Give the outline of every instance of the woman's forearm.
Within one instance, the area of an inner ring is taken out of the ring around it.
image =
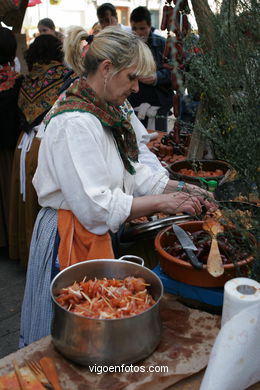
[[[133,200],[130,214],[127,221],[144,216],[148,216],[158,212],[171,215],[184,212],[193,215],[199,215],[202,211],[202,206],[205,206],[207,210],[215,210],[217,207],[214,201],[214,198],[211,193],[199,187],[193,185],[180,183],[170,179],[166,186],[163,194],[146,196],[133,198]]]
[[[152,195],[150,196],[146,196],[134,198],[132,203],[131,212],[127,220],[130,220],[144,216],[148,216],[160,211],[160,195]]]
[[[178,181],[169,179],[169,180],[165,188],[163,193],[165,194],[174,192],[178,189],[177,188],[179,182]]]

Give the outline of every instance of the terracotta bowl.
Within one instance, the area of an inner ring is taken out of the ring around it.
[[[219,277],[214,277],[208,273],[205,263],[202,270],[195,269],[190,263],[173,256],[166,252],[163,248],[170,246],[174,235],[169,235],[168,232],[172,232],[172,227],[168,227],[158,233],[155,239],[155,247],[159,254],[160,262],[161,267],[165,273],[174,279],[194,286],[207,287],[223,287],[226,282],[231,279],[238,276],[237,271],[238,266],[240,271],[239,276],[247,276],[249,267],[248,266],[253,260],[253,256],[250,256],[246,259],[238,262],[235,267],[233,263],[224,265],[224,273]],[[178,225],[185,230],[191,232],[191,233],[202,229],[203,221],[190,221]]]
[[[205,187],[205,184],[201,182],[199,178],[194,176],[190,176],[179,173],[180,169],[194,169],[194,165],[198,171],[200,168],[206,171],[214,171],[218,169],[222,170],[224,174],[219,176],[214,176],[204,177],[205,180],[215,180],[219,182],[223,177],[228,170],[232,169],[231,165],[224,161],[220,160],[199,160],[195,161],[191,160],[181,160],[183,161],[178,161],[171,164],[167,168],[169,172],[171,179],[184,181],[188,183],[197,185],[201,187]]]

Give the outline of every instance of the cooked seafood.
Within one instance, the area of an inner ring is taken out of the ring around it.
[[[178,173],[183,175],[195,177],[214,177],[223,176],[224,174],[223,170],[217,169],[213,171],[207,171],[201,170],[195,171],[192,169],[183,168],[179,170]]]
[[[145,287],[149,286],[143,278],[128,277],[123,280],[113,279],[106,279],[108,278],[90,280],[86,281],[76,282],[72,285],[62,289],[56,299],[59,304],[69,311],[89,318],[108,319],[113,319],[127,317],[139,314],[155,304],[154,300]]]

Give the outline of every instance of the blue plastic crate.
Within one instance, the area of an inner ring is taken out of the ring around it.
[[[224,288],[209,288],[193,286],[173,279],[164,273],[158,264],[153,270],[153,271],[161,280],[163,284],[165,292],[191,299],[211,305],[218,307],[223,306],[223,300]]]

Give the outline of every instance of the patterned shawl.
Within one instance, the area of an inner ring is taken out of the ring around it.
[[[38,118],[46,113],[52,106],[58,97],[60,89],[66,75],[71,71],[59,62],[53,61],[49,64],[41,64],[35,63],[30,73],[23,79],[18,102],[18,106],[22,111],[28,124],[31,125]]]
[[[10,65],[6,64],[2,65],[0,65],[0,92],[2,92],[10,89],[14,87],[16,80],[20,75],[15,71],[14,71]]]
[[[137,162],[138,160],[138,148],[135,133],[130,122],[125,118],[119,106],[118,108],[108,103],[101,100],[89,86],[85,78],[79,78],[67,89],[65,97],[57,102],[46,119],[46,125],[54,117],[64,112],[77,111],[90,113],[96,116],[100,121],[103,126],[110,129],[114,138],[124,165],[127,171],[131,174],[135,174],[135,170],[130,161]]]

